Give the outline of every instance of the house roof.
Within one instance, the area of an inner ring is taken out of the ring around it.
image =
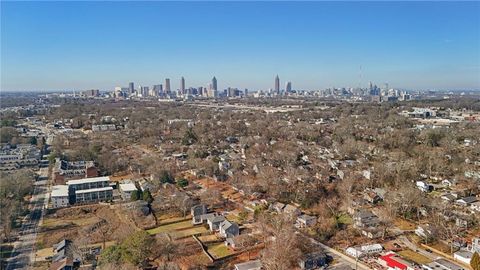
[[[63,259],[52,263],[49,269],[51,270],[55,270],[62,269],[66,266],[73,266],[73,259],[69,258],[65,258]]]
[[[291,213],[299,211],[300,210],[296,207],[292,205],[288,204],[284,207],[283,211],[289,213]]]
[[[229,220],[225,220],[220,224],[220,228],[224,230],[226,230],[233,226],[234,227],[238,227],[238,225],[236,223],[228,221]]]
[[[306,223],[306,221],[315,219],[316,221],[316,217],[314,216],[312,216],[304,214],[302,215],[301,215],[296,219],[302,220],[300,221],[305,221]]]
[[[260,260],[253,260],[255,261],[244,262],[246,263],[235,264],[235,270],[260,270],[262,266],[262,264]]]
[[[468,204],[474,203],[475,202],[479,200],[474,196],[468,196],[470,197],[465,197],[458,200],[456,201],[459,202],[464,202]]]
[[[215,223],[224,221],[225,219],[225,217],[217,214],[215,212],[214,215],[209,216],[207,217],[207,221],[212,222],[210,223]]]

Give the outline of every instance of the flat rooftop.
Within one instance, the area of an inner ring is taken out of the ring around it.
[[[137,189],[135,185],[136,184],[130,183],[125,183],[127,184],[122,184],[118,185],[121,187],[119,187],[121,191],[130,192],[132,191],[136,191]]]
[[[102,182],[106,181],[110,181],[110,180],[109,176],[105,176],[103,177],[99,177],[87,178],[75,180],[70,180],[66,182],[68,186],[69,185],[80,184],[89,183]]]
[[[110,187],[105,187],[89,189],[81,190],[77,190],[76,189],[75,194],[80,194],[96,192],[106,191],[111,190],[113,191],[113,188],[109,186]]]
[[[52,197],[68,197],[68,186],[66,185],[56,185],[52,187],[51,196]]]

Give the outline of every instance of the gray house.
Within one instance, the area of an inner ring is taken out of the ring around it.
[[[327,263],[327,257],[325,253],[323,252],[316,252],[314,253],[310,253],[303,256],[299,261],[299,265],[301,269],[307,269],[305,270],[314,269],[318,269],[326,265]]]
[[[239,227],[237,223],[228,221],[229,220],[224,220],[219,226],[219,231],[221,236],[227,238],[229,238],[240,235],[239,234]]]
[[[218,231],[221,223],[224,221],[225,221],[225,217],[220,215],[216,213],[212,213],[214,214],[207,214],[208,216],[206,219],[209,226],[210,231]]]
[[[202,204],[198,204],[200,205],[196,205],[191,208],[192,224],[195,225],[203,223],[203,218],[202,218],[206,213],[207,215],[207,209],[206,205]]]

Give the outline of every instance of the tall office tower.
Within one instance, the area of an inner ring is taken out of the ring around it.
[[[248,91],[247,87],[244,91],[244,96],[247,97],[248,95]]]
[[[372,91],[373,87],[373,85],[371,81],[369,83],[369,90]]]
[[[198,89],[198,93],[196,93],[200,96],[203,96],[203,87],[201,86],[196,89]]]
[[[286,83],[285,90],[287,93],[292,91],[292,84],[290,81]]]
[[[180,90],[182,94],[185,94],[185,80],[183,76],[181,78],[180,86]]]
[[[131,94],[135,92],[134,83],[135,82],[130,82],[129,85],[129,94]]]
[[[152,88],[153,94],[154,96],[158,96],[162,94],[162,84],[156,84],[158,85],[154,85]]]
[[[216,93],[217,89],[218,91],[217,86],[217,80],[214,76],[212,79],[212,91],[213,89]]]
[[[170,84],[170,80],[171,79],[167,78],[165,80],[165,90],[166,94],[170,94],[171,92]]]
[[[276,94],[277,93],[278,94],[280,90],[280,80],[278,76],[278,74],[275,78],[275,86],[274,90]]]

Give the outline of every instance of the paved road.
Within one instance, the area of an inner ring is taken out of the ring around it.
[[[12,253],[12,257],[8,259],[6,270],[21,269],[27,269],[31,267],[35,257],[35,246],[38,227],[43,217],[48,201],[47,195],[48,191],[47,184],[48,180],[34,182],[34,189],[29,208],[31,212],[23,222],[20,231],[20,237],[18,241],[14,243],[14,248]],[[48,176],[48,168],[40,168],[40,175],[44,177]]]
[[[344,254],[320,242],[312,238],[309,238],[314,244],[318,245],[324,249],[327,253],[327,255],[329,255],[333,257],[338,259],[342,263],[349,266],[353,269],[368,270],[372,269],[360,261],[356,261],[355,259]]]

